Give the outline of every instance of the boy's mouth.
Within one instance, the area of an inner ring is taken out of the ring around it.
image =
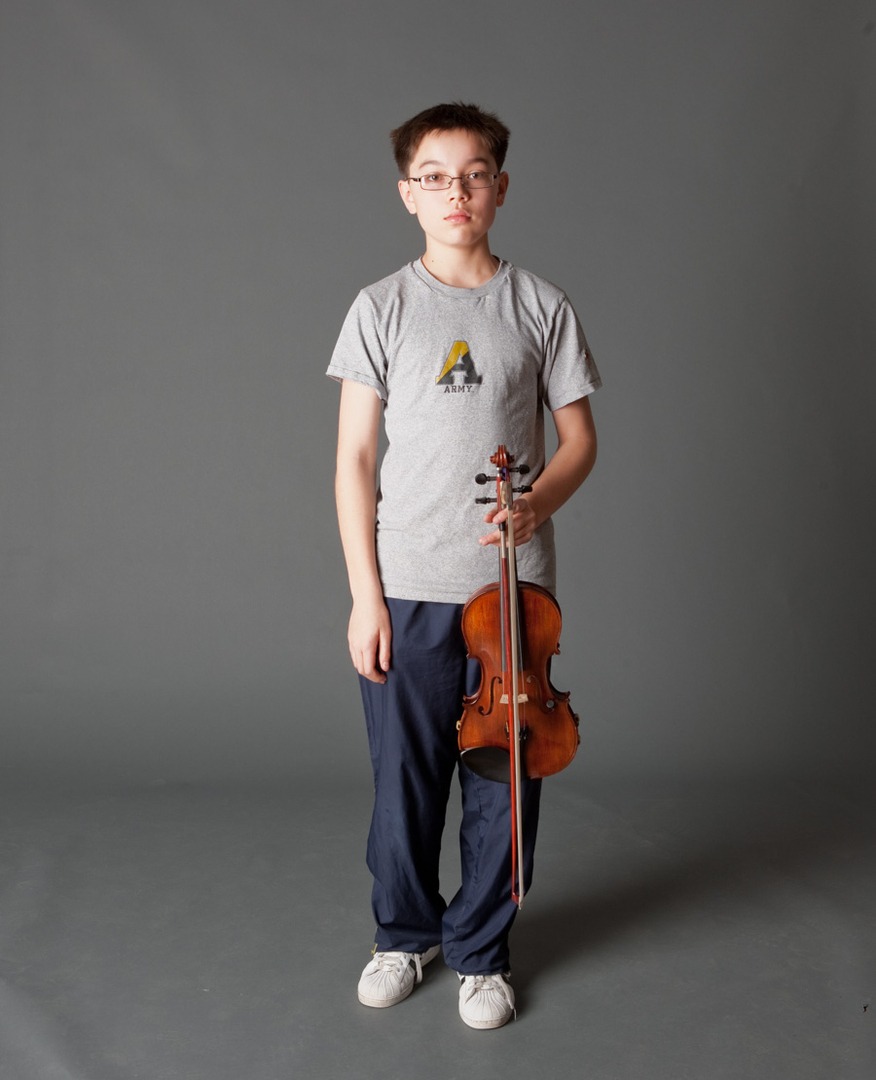
[[[456,211],[446,216],[444,220],[452,223],[455,222],[464,222],[470,220],[470,215],[462,211]]]

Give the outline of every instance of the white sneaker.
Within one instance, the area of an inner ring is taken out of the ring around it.
[[[468,1026],[478,1029],[489,1029],[501,1027],[516,1015],[514,993],[503,974],[482,975],[460,975],[459,1010],[461,1018]]]
[[[394,951],[377,952],[363,970],[357,989],[359,1002],[369,1007],[382,1008],[397,1004],[409,996],[416,985],[422,981],[422,967],[436,957],[441,947],[437,945],[420,954]]]

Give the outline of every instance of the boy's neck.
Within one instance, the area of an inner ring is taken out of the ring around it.
[[[496,273],[501,261],[486,248],[475,252],[436,251],[428,247],[422,258],[422,264],[431,275],[444,284],[459,288],[476,288],[488,282]]]

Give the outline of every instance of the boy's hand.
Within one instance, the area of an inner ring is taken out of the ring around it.
[[[531,541],[537,524],[535,512],[525,498],[519,498],[512,503],[513,523],[516,547]],[[507,520],[508,510],[493,507],[484,515],[484,521],[497,525]],[[500,544],[500,534],[498,530],[481,537],[478,542],[483,546]]]
[[[371,681],[381,684],[386,682],[385,672],[389,669],[391,653],[391,625],[389,611],[382,601],[378,603],[354,603],[348,626],[348,643],[352,662],[358,673]]]

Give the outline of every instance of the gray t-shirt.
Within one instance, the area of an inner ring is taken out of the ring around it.
[[[482,521],[486,507],[475,503],[477,496],[495,495],[495,486],[477,486],[475,475],[496,473],[489,460],[499,444],[530,469],[527,479],[531,483],[545,466],[544,405],[552,412],[594,391],[602,384],[578,320],[564,292],[545,280],[503,261],[491,281],[473,289],[450,287],[433,278],[419,260],[361,291],[344,322],[327,374],[338,380],[349,379],[372,387],[383,401],[387,448],[380,469],[376,536],[378,563],[385,596],[403,599],[460,603],[498,576],[496,547],[480,547],[477,539],[493,529]],[[529,543],[517,549],[519,578],[555,590],[555,560],[552,521],[546,521]]]

